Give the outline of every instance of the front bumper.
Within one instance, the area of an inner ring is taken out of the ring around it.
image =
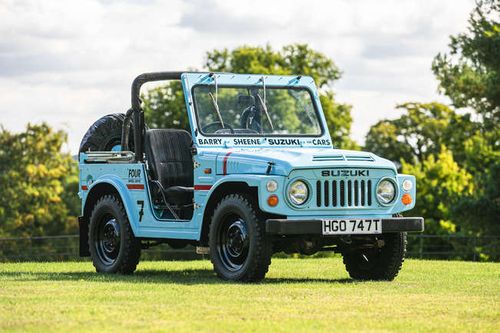
[[[268,219],[266,222],[266,233],[270,234],[279,235],[322,235],[322,219],[293,220],[283,219]],[[424,232],[424,219],[421,217],[402,217],[400,218],[385,218],[381,219],[382,225],[382,233],[407,232]],[[349,220],[349,218],[339,218],[339,220]]]

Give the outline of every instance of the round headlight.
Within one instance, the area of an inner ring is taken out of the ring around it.
[[[266,188],[268,192],[272,192],[276,191],[278,187],[278,183],[274,180],[269,180],[266,185]]]
[[[300,180],[296,180],[289,186],[288,193],[289,200],[295,205],[300,205],[304,204],[307,200],[309,196],[308,189],[307,185],[304,182]]]
[[[411,180],[407,179],[405,180],[404,180],[402,184],[402,188],[406,191],[410,191],[413,187],[413,182]]]
[[[384,205],[386,205],[392,202],[395,198],[396,193],[396,189],[394,183],[391,181],[386,179],[381,181],[380,181],[377,187],[377,198],[380,203]]]

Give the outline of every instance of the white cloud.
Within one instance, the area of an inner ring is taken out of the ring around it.
[[[142,72],[160,70],[180,70],[202,66],[205,52],[213,48],[234,47],[243,44],[271,45],[276,48],[289,43],[304,42],[332,57],[344,72],[342,79],[335,84],[338,99],[353,105],[353,135],[360,142],[370,125],[382,118],[396,116],[395,105],[407,101],[446,100],[436,93],[437,85],[430,70],[432,58],[439,52],[446,50],[450,35],[464,30],[468,14],[475,4],[472,0],[396,1],[318,1],[216,1],[96,1],[11,0],[2,2],[0,9],[0,92],[1,112],[0,123],[13,130],[22,130],[27,122],[46,121],[69,132],[69,149],[75,153],[82,136],[91,123],[104,114],[126,111],[130,104],[129,90],[132,79]]]

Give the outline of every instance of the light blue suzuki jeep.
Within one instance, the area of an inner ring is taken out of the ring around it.
[[[346,268],[352,278],[364,280],[393,280],[401,268],[406,248],[406,232],[423,232],[424,224],[422,217],[403,217],[399,214],[415,206],[415,177],[398,173],[394,164],[371,153],[336,149],[330,137],[317,90],[312,77],[219,73],[161,72],[139,75],[132,84],[132,108],[125,113],[105,116],[91,126],[81,143],[79,160],[82,213],[80,219],[80,255],[91,257],[97,272],[130,274],[136,269],[142,249],[165,242],[173,248],[194,245],[199,253],[209,253],[216,273],[223,279],[248,282],[262,280],[268,270],[273,253],[280,252],[311,255],[319,251],[334,251],[343,255]],[[149,129],[145,123],[140,97],[140,87],[147,81],[181,80],[191,131],[172,128]]]

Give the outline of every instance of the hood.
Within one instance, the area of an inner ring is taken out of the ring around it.
[[[234,149],[227,152],[218,154],[217,159],[217,174],[266,174],[269,168],[269,174],[287,176],[294,169],[329,168],[347,167],[352,168],[371,168],[390,169],[396,172],[396,168],[393,162],[382,158],[372,153],[337,149],[299,148],[288,148],[284,149],[276,148],[257,148],[253,149],[248,148],[244,149]]]

